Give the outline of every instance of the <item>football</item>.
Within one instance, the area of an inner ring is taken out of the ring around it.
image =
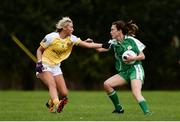
[[[124,52],[122,56],[122,60],[127,64],[131,64],[135,63],[135,61],[129,62],[125,62],[127,61],[127,57],[132,56],[137,56],[137,55],[134,51],[130,50],[128,50]]]

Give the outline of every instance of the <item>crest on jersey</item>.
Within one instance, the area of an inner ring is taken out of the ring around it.
[[[43,42],[46,42],[48,40],[45,38],[44,37]]]
[[[127,48],[129,50],[133,49],[131,48],[133,47],[129,45]]]

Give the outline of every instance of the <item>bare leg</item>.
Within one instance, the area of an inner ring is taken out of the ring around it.
[[[107,93],[114,91],[114,87],[118,86],[122,86],[122,85],[126,84],[126,81],[119,75],[117,74],[113,76],[108,79],[104,82],[104,88]]]
[[[60,102],[58,109],[58,112],[61,112],[63,109],[65,104],[67,104],[68,100],[67,96],[68,94],[68,90],[66,86],[65,81],[62,74],[61,74],[54,76],[54,77],[57,87],[59,94],[61,95]]]
[[[50,96],[52,100],[58,99],[58,95],[56,85],[56,83],[52,74],[53,73],[51,73],[47,71],[40,73],[39,76],[40,78],[47,87],[48,87]]]
[[[55,76],[54,77],[58,91],[61,96],[62,97],[66,97],[68,93],[68,88],[67,90],[66,84],[64,78],[62,74]]]
[[[135,79],[131,81],[131,83],[132,93],[135,98],[139,104],[141,108],[145,115],[150,115],[153,114],[149,111],[148,106],[146,101],[142,95],[141,92],[142,84],[141,80],[140,80]]]
[[[132,93],[135,98],[138,102],[141,101],[145,100],[141,93],[142,85],[142,81],[141,80],[137,80],[135,79],[131,81],[131,85]]]
[[[122,77],[117,74],[118,75],[115,75],[111,77],[104,82],[104,88],[111,100],[114,105],[115,109],[113,112],[114,113],[124,113],[124,111],[119,101],[118,94],[117,96],[115,89],[114,91],[114,87],[124,85],[126,82]]]

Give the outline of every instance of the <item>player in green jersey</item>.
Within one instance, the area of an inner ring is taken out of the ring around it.
[[[110,35],[111,33],[112,38],[108,43],[104,43],[102,47],[97,49],[100,52],[105,52],[111,50],[109,49],[113,49],[115,54],[115,59],[116,59],[115,63],[115,67],[117,71],[117,74],[111,77],[104,82],[104,88],[114,105],[115,109],[112,113],[124,113],[124,110],[121,104],[114,88],[114,87],[121,86],[127,83],[131,84],[132,93],[135,99],[136,99],[145,115],[150,115],[151,113],[148,108],[147,102],[146,101],[141,92],[142,86],[144,79],[144,71],[142,66],[141,61],[145,59],[145,54],[144,56],[143,50],[146,46],[143,44],[137,39],[133,37],[138,29],[137,25],[131,21],[127,23],[121,20],[112,23],[111,30]],[[123,53],[128,50],[131,50],[137,54],[137,56],[130,56],[126,57],[126,61],[123,61],[122,57]],[[135,63],[129,63],[133,61]]]

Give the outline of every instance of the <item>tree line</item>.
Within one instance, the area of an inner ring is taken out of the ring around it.
[[[73,21],[75,30],[74,34],[82,38],[82,40],[90,37],[96,42],[102,43],[108,41],[110,38],[110,31],[111,23],[116,20],[121,19],[125,21],[134,20],[139,27],[139,31],[137,34],[137,38],[143,42],[147,46],[144,51],[146,58],[143,64],[145,69],[146,77],[144,87],[144,89],[152,90],[157,89],[180,89],[180,83],[179,81],[180,77],[180,63],[179,65],[180,55],[179,39],[180,31],[179,32],[180,25],[179,21],[180,15],[180,8],[179,10],[180,0],[169,1],[171,0],[148,0],[150,1],[142,0],[141,1],[135,0],[111,0],[109,1],[99,0],[31,0],[27,1],[23,0],[2,0],[0,6],[0,57],[1,55],[0,64],[0,89],[22,89],[27,90],[40,89],[44,88],[40,80],[36,78],[34,69],[35,64],[12,40],[10,35],[14,33],[30,51],[35,55],[40,42],[44,37],[48,33],[55,30],[55,24],[62,16],[69,16]],[[92,49],[86,49],[78,47],[74,47],[73,51],[69,59],[63,62],[62,63],[62,68],[66,82],[71,89],[84,89],[88,90],[97,89],[102,89],[102,85],[104,80],[116,73],[114,67],[114,57],[112,52],[105,53],[101,54]]]

